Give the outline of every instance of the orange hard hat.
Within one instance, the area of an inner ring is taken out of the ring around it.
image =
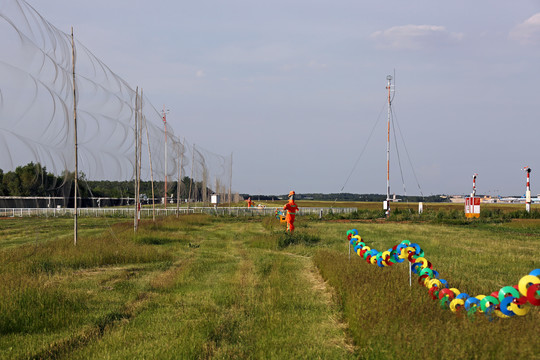
[[[288,196],[291,197],[289,196],[295,195],[295,192],[294,191],[290,191]]]

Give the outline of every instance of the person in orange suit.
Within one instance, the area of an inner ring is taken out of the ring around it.
[[[247,206],[248,208],[252,207],[253,202],[252,201],[250,197],[245,201],[247,202]]]
[[[298,207],[294,201],[295,192],[294,191],[290,191],[289,196],[288,194],[289,199],[288,203],[283,207],[283,210],[287,210],[286,217],[287,227],[287,231],[289,231],[292,235],[294,231],[294,224],[296,212],[298,211]]]

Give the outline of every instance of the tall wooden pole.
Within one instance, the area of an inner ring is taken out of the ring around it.
[[[194,160],[195,144],[193,144],[192,151],[192,158],[191,169],[190,184],[188,196],[188,204],[187,208],[189,213],[189,208],[191,200],[191,196],[193,180],[193,176]]]
[[[185,138],[183,138],[181,150],[182,150],[181,154],[180,171],[180,176],[179,191],[180,196],[181,194],[181,187],[183,183],[182,179],[182,175],[184,163],[185,144]]]
[[[146,117],[143,116],[144,121],[145,125],[146,131],[147,140],[149,157],[149,161],[151,176],[152,197],[152,208],[153,220],[155,223],[155,202],[154,185],[153,174],[152,161],[150,143],[148,128],[146,120]]]
[[[232,170],[233,158],[233,154],[231,151],[231,160],[230,171],[229,188],[229,208],[231,207],[232,185]]]
[[[141,209],[142,207],[140,201],[140,187],[141,179],[142,157],[142,141],[143,127],[142,123],[143,111],[143,89],[141,88],[139,100],[139,106],[138,129],[138,167],[137,190],[137,200],[136,198],[137,206],[137,221],[139,222],[141,218]]]
[[[135,178],[134,185],[135,199],[134,204],[135,208],[134,215],[134,232],[136,233],[138,229],[138,188],[137,184],[138,174],[138,143],[139,145],[138,136],[138,119],[139,115],[138,106],[139,96],[138,87],[136,88],[135,107],[135,126],[134,130],[135,140]]]
[[[165,159],[164,170],[165,174],[164,179],[164,204],[165,210],[167,207],[167,191],[168,193],[167,184],[167,154],[167,125],[165,107],[163,107],[162,118],[164,124],[165,140],[165,145],[164,143],[165,149]],[[165,215],[167,215],[167,212],[165,212]]]
[[[178,170],[177,189],[177,218],[179,215],[180,193],[181,175],[181,165],[182,167],[181,160],[181,155],[180,155],[182,151],[181,145],[183,144],[179,143],[178,146],[177,156],[178,166]]]
[[[73,27],[71,27],[72,56],[72,68],[73,90],[73,101],[74,123],[74,135],[75,157],[75,163],[74,186],[74,245],[77,245],[78,235],[78,209],[77,205],[78,189],[78,150],[77,127],[77,104],[76,91],[75,68],[75,53],[74,38]]]

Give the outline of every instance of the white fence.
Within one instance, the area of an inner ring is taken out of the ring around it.
[[[178,209],[174,208],[164,209],[163,208],[155,209],[155,215],[158,217],[180,214],[195,213],[203,213],[217,215],[246,216],[264,216],[275,215],[277,208],[272,208],[268,207],[264,208],[230,207],[191,207],[188,209],[184,207]],[[71,208],[0,208],[0,217],[52,217],[73,216],[75,210]],[[134,208],[120,207],[116,208],[78,208],[78,216],[87,217],[134,217]],[[301,216],[313,214],[323,216],[330,213],[337,214],[353,213],[358,208],[300,208],[297,214]],[[152,218],[154,211],[150,208],[143,208],[141,211],[141,218]]]

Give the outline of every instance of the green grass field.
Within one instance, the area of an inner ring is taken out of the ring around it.
[[[451,286],[471,295],[488,294],[506,285],[513,285],[533,269],[540,268],[540,219],[524,219],[494,223],[474,222],[460,225],[431,222],[396,222],[298,218],[295,237],[285,235],[281,224],[274,218],[221,218],[199,215],[191,215],[143,222],[135,236],[132,222],[119,219],[80,219],[80,238],[77,247],[73,246],[72,223],[67,219],[0,219],[0,359],[7,359],[151,359],[248,358],[283,359],[404,359],[418,356],[428,359],[437,359],[450,356],[457,359],[538,359],[540,308],[536,307],[523,317],[491,320],[479,313],[472,317],[442,309],[414,279],[410,288],[406,263],[387,268],[370,265],[354,254],[349,258],[346,231],[355,227],[372,249],[384,250],[406,239],[421,245],[430,261]]]

